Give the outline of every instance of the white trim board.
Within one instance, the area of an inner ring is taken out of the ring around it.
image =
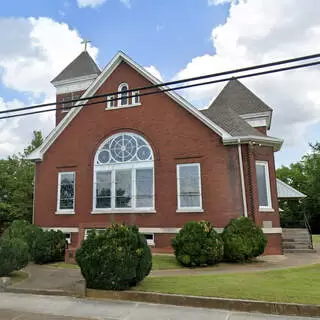
[[[83,95],[81,98],[84,98],[94,96],[97,91],[119,65],[122,61],[126,63],[153,84],[161,84],[161,82],[141,66],[134,61],[123,52],[119,51],[109,63],[102,72],[93,82]],[[76,116],[82,110],[83,106],[71,109],[44,141],[42,145],[29,155],[28,160],[41,161],[45,153],[59,136],[68,125]],[[167,95],[201,121],[215,132],[222,137],[230,137],[232,136],[205,116],[196,108],[174,91],[168,91],[164,93]],[[81,104],[85,104],[90,100],[82,100],[74,104],[76,105]],[[167,89],[167,86],[162,86],[161,89]]]
[[[43,227],[41,228],[45,231],[50,230],[58,231],[59,230],[65,233],[77,233],[79,232],[79,228],[75,227]]]
[[[181,229],[182,228],[172,227],[167,227],[162,228],[152,227],[141,227],[140,229],[139,227],[139,232],[144,233],[165,234],[174,234],[178,233]],[[75,227],[42,227],[43,230],[56,230],[54,231],[60,230],[66,233],[70,232],[75,233],[79,232],[79,228]],[[282,228],[262,228],[264,234],[282,234]],[[215,228],[215,229],[218,233],[222,233],[223,229],[224,228]],[[85,229],[89,229],[91,228],[89,227]],[[91,227],[92,230],[94,228],[92,227]],[[95,228],[98,229],[100,228]]]

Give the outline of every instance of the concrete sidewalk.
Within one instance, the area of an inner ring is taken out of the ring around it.
[[[315,263],[320,263],[320,252],[318,251],[316,253],[298,254],[288,254],[284,256],[267,256],[259,257],[257,262],[241,264],[232,264],[222,263],[217,265],[217,266],[205,268],[196,268],[192,269],[188,268],[165,270],[155,270],[151,272],[150,276],[158,277],[159,276],[177,276],[188,275],[211,274],[246,272],[263,271],[279,269],[291,267],[309,265]],[[60,292],[71,295],[75,294],[76,288],[76,283],[83,279],[83,278],[79,269],[56,268],[51,266],[30,264],[24,269],[29,275],[29,279],[15,285],[14,288],[18,289],[35,290],[44,290]]]
[[[166,319],[175,320],[192,320],[196,319],[207,320],[248,320],[312,320],[320,318],[316,318],[266,315],[257,313],[245,313],[211,309],[169,306],[167,305],[159,305],[121,301],[103,301],[84,299],[79,299],[68,297],[60,297],[6,293],[0,293],[0,320],[32,320],[45,319],[49,320],[68,319],[83,320],[87,319],[124,320],[162,320]]]
[[[57,268],[45,265],[40,265],[30,264],[22,270],[29,274],[29,278],[25,281],[19,283],[13,286],[14,288],[19,289],[26,289],[47,290],[60,292],[72,295],[76,292],[76,283],[81,280],[83,280],[80,269],[67,269]]]

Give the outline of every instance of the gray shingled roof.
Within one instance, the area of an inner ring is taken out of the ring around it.
[[[87,51],[84,51],[75,59],[59,74],[50,82],[55,82],[70,79],[94,74],[99,75],[101,72],[99,68]]]
[[[208,109],[200,110],[203,114],[226,131],[232,136],[265,136],[263,133],[251,126],[240,116],[245,114],[271,111],[273,110],[269,107],[260,99],[239,81],[236,78],[227,83],[215,100],[212,103]]]
[[[259,131],[252,127],[244,120],[231,108],[227,106],[218,105],[213,108],[206,109],[204,110],[200,110],[204,115],[222,128],[226,131],[232,136],[265,136]]]
[[[251,91],[238,80],[234,78],[234,79],[228,82],[214,101],[210,107],[214,107],[216,105],[223,105],[231,107],[237,114],[242,115],[246,114],[263,112],[272,111],[272,109],[267,105]]]

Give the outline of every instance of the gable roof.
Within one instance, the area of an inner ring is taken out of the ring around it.
[[[231,107],[237,114],[241,115],[258,113],[272,111],[272,109],[259,98],[250,90],[238,80],[235,78],[230,81],[227,84],[213,102],[209,108],[213,108],[222,105]]]
[[[99,75],[101,72],[99,68],[87,51],[84,51],[76,58],[61,72],[50,82],[53,83],[65,80],[91,75]]]
[[[286,183],[279,179],[276,179],[277,185],[277,194],[278,198],[287,199],[298,199],[307,197],[307,196]]]
[[[244,143],[248,143],[254,141],[264,145],[272,146],[275,150],[279,150],[283,142],[281,139],[270,137],[264,135],[245,122],[237,113],[234,109],[224,107],[221,103],[216,110],[211,110],[212,104],[208,110],[199,110],[174,91],[166,91],[164,93],[202,122],[222,138],[222,142],[226,145]],[[122,61],[126,63],[154,85],[160,85],[161,81],[156,78],[145,69],[134,61],[123,52],[119,51],[84,93],[81,97],[81,99],[88,97],[94,96],[97,91],[100,87],[118,66]],[[41,161],[45,153],[68,125],[77,115],[89,100],[89,99],[76,102],[75,106],[83,104],[83,106],[71,109],[66,115],[45,139],[42,145],[29,155],[28,159],[36,161]],[[58,78],[69,67],[73,64],[78,65],[75,62],[81,55],[77,59],[70,64],[63,72],[54,79]],[[88,56],[94,62],[88,53],[84,53],[81,57]],[[164,86],[161,86],[162,91],[170,87]],[[68,71],[69,76],[72,73]]]
[[[121,62],[125,62],[153,84],[161,84],[161,81],[156,78],[152,75],[144,68],[138,64],[121,51],[119,51],[84,93],[81,97],[82,98],[90,97],[94,95],[100,87],[118,66]],[[67,126],[76,116],[81,110],[89,100],[82,100],[75,103],[75,106],[83,103],[83,106],[71,109],[66,115],[45,139],[42,145],[29,155],[28,159],[37,161],[42,160],[44,154]],[[182,107],[184,108],[201,121],[220,136],[224,138],[232,137],[229,133],[208,118],[201,112],[182,97],[174,91],[166,91],[165,93]],[[166,86],[161,86],[162,91],[169,88]]]

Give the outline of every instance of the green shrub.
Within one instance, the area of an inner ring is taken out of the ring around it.
[[[26,266],[28,262],[28,248],[27,244],[23,241],[19,239],[1,239],[0,244],[0,276],[8,276],[12,272],[20,269]]]
[[[151,252],[143,235],[140,234],[137,227],[133,226],[117,225],[113,225],[106,228],[106,231],[102,233],[91,232],[86,240],[83,241],[81,248],[76,251],[76,260],[81,269],[82,274],[86,280],[88,287],[98,289],[124,290],[135,285],[146,277],[151,272],[152,262]]]
[[[64,259],[65,245],[65,235],[60,231],[44,231],[40,228],[25,221],[21,220],[15,220],[5,231],[3,235],[3,239],[19,239],[27,244],[28,250],[29,261],[33,261],[38,264],[42,264],[52,262],[60,261]]]
[[[172,240],[172,245],[177,260],[183,265],[189,267],[193,267],[207,265],[212,265],[220,261],[223,257],[223,243],[221,238],[217,232],[215,231],[213,225],[209,222],[203,221],[199,222],[191,221],[186,223],[176,236]]]
[[[233,262],[243,262],[249,260],[262,254],[266,246],[267,242],[266,238],[261,228],[254,223],[251,219],[244,217],[240,217],[236,219],[232,219],[224,229],[222,236],[224,243],[224,256],[225,260]]]
[[[47,263],[60,261],[64,260],[65,248],[65,236],[63,232],[50,230],[48,231],[43,231],[37,235],[36,242],[34,248],[34,262],[37,264],[43,264]]]
[[[28,246],[29,260],[34,260],[35,250],[35,245],[39,236],[42,232],[42,229],[23,220],[16,220],[11,223],[11,225],[4,231],[3,235],[3,239],[19,239],[25,242]]]

